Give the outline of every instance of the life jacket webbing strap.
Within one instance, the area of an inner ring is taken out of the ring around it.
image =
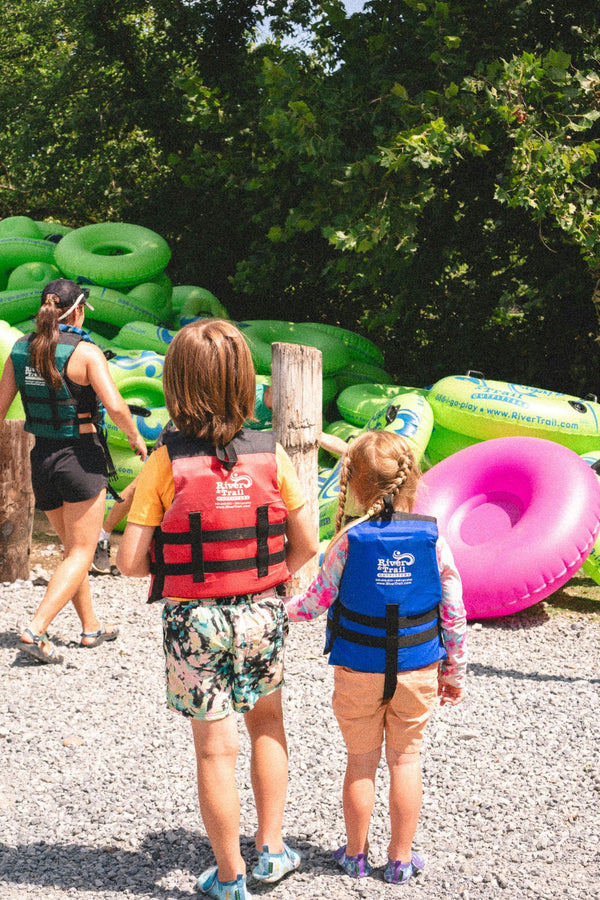
[[[202,539],[204,543],[209,543],[225,541],[248,540],[254,540],[257,536],[257,530],[256,526],[241,526],[224,529],[203,530],[202,535]],[[163,539],[165,544],[170,545],[184,545],[188,544],[190,540],[190,536],[188,532],[163,532]],[[278,536],[285,534],[286,528],[285,522],[280,523],[269,523],[268,528],[268,537]]]
[[[104,454],[106,473],[108,481],[107,486],[107,491],[117,503],[122,503],[123,499],[115,488],[110,484],[110,480],[116,478],[117,474],[108,444],[105,428],[99,427],[96,433],[100,444]]]
[[[189,538],[191,545],[192,567],[193,581],[196,583],[205,581],[205,574],[203,550],[202,512],[193,512],[189,514],[190,531]]]
[[[387,645],[387,635],[382,635],[378,636],[366,634],[349,629],[339,623],[336,629],[338,638],[341,638],[350,642],[378,649],[385,649]],[[404,649],[425,643],[439,636],[439,624],[437,621],[433,626],[428,629],[418,632],[414,632],[410,634],[398,634],[398,649]]]
[[[58,417],[58,411],[61,406],[73,406],[73,400],[70,398],[59,399],[56,393],[52,393],[50,397],[35,397],[22,395],[22,400],[28,423],[40,423],[47,424],[48,421],[46,417],[36,416],[31,413],[31,407],[37,405],[42,406],[47,405],[51,407],[52,423],[54,428],[57,429],[66,425],[70,426],[76,424],[80,426],[91,424],[97,425],[101,420],[100,414],[90,412],[84,416],[75,415],[63,418]]]
[[[56,396],[54,401],[51,397],[29,397],[32,403],[41,405],[45,404],[50,405],[56,405],[60,406],[65,405],[73,405],[73,400],[70,398],[63,398],[61,399]]]
[[[256,556],[241,559],[219,560],[203,560],[204,574],[227,573],[256,570]],[[162,561],[159,565],[157,549],[159,542],[155,540],[155,560],[150,566],[150,572],[170,576],[194,575],[193,562],[164,563],[164,553],[162,557]],[[286,550],[282,550],[268,555],[268,565],[272,566],[284,561],[286,557]]]
[[[57,392],[49,387],[50,394],[49,399],[51,410],[52,424],[55,430],[59,430],[61,426],[61,423],[58,412],[59,405],[61,402],[58,398]],[[70,402],[72,405],[72,400]]]
[[[91,416],[86,418],[75,417],[61,418],[56,419],[53,414],[52,423],[53,427],[58,430],[60,428],[66,426],[96,424],[96,421]],[[36,416],[29,414],[27,416],[27,421],[32,424],[37,423],[47,424],[48,422],[47,417]],[[27,404],[27,409],[29,409],[29,404]]]
[[[339,622],[341,613],[342,605],[338,598],[333,604],[331,620],[328,623],[329,638],[324,649],[324,656],[330,653],[333,647],[333,645],[339,633]]]
[[[397,624],[399,616],[399,605],[397,604],[387,604],[386,609],[385,664],[385,673],[383,699],[387,700],[394,696],[397,681],[398,661],[399,637]]]
[[[152,585],[152,591],[147,602],[152,603],[163,599],[163,591],[165,579],[164,562],[164,548],[160,526],[156,526],[154,533],[154,548],[155,562],[150,564],[150,571],[154,577]]]
[[[342,616],[351,622],[373,628],[387,628],[387,617],[377,617],[364,614],[351,610],[339,601]],[[423,625],[436,621],[438,617],[438,606],[436,605],[433,609],[421,614],[409,616],[398,616],[397,623],[397,628],[401,629]]]
[[[269,532],[268,505],[262,505],[257,508],[256,540],[257,538],[257,555],[256,562],[258,577],[267,577],[269,566],[269,549],[268,542]]]
[[[215,451],[217,458],[221,464],[227,471],[231,471],[237,463],[237,454],[232,442],[231,442],[224,447],[220,446],[215,447]]]

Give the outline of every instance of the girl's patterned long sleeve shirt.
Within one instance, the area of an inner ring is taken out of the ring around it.
[[[467,628],[461,581],[450,549],[444,538],[438,537],[436,551],[442,589],[442,597],[439,607],[442,638],[448,657],[440,663],[440,678],[445,684],[464,689],[467,664],[466,639]],[[285,604],[291,621],[311,620],[327,611],[338,596],[341,580],[348,554],[348,534],[343,534],[327,551],[319,573],[306,591],[287,599]]]

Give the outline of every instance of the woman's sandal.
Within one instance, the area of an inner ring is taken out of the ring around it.
[[[94,648],[98,646],[103,642],[112,641],[117,638],[119,631],[116,627],[109,631],[108,631],[102,623],[98,631],[91,633],[81,633],[81,639],[80,646],[84,648]],[[95,639],[90,643],[83,643],[83,639]]]
[[[50,644],[47,632],[41,635],[37,635],[29,628],[24,628],[23,633],[29,634],[32,639],[31,643],[20,640],[18,645],[18,649],[39,661],[45,664],[59,664],[63,663],[63,656],[59,655],[53,646],[49,652],[44,652],[43,645]]]

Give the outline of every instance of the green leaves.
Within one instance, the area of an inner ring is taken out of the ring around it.
[[[512,58],[494,70],[488,85],[481,85],[492,113],[496,112],[507,126],[510,149],[508,172],[495,192],[495,198],[511,207],[526,209],[534,221],[560,230],[564,237],[576,244],[593,272],[600,271],[600,238],[598,215],[594,212],[600,200],[596,172],[600,145],[595,133],[595,124],[600,116],[597,106],[598,77],[594,69],[579,71],[573,69],[570,55],[552,50],[543,57],[527,54]]]
[[[598,364],[593,286],[600,271],[599,182],[600,129],[599,14],[596,0],[500,3],[495,0],[370,0],[364,11],[347,17],[341,0],[269,0],[259,5],[237,0],[44,0],[6,0],[0,12],[0,214],[26,213],[76,224],[113,218],[144,223],[166,236],[173,248],[173,277],[183,283],[201,283],[214,292],[234,316],[278,318],[282,302],[298,317],[373,330],[401,383],[423,383],[472,365],[496,375],[573,391]],[[272,37],[261,43],[252,28],[266,16],[273,16]],[[300,27],[303,42],[285,42]]]

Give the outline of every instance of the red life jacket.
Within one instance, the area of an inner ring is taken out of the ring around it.
[[[167,597],[191,599],[216,598],[262,592],[289,579],[290,574],[285,561],[285,526],[287,510],[278,488],[274,436],[272,432],[253,432],[242,429],[226,448],[218,448],[175,432],[165,437],[165,443],[172,463],[175,491],[173,503],[156,530],[151,551],[152,581],[149,602]]]

